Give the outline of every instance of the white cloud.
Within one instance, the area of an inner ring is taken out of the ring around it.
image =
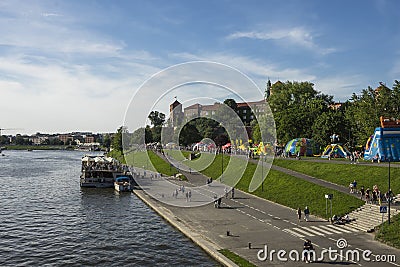
[[[209,60],[229,65],[245,73],[251,77],[258,79],[263,79],[265,80],[269,78],[274,79],[279,79],[283,81],[288,80],[311,80],[315,79],[315,76],[309,73],[308,69],[287,68],[283,68],[278,65],[280,64],[263,62],[260,60],[251,58],[239,55],[230,54],[214,53],[206,53],[202,55],[196,55],[188,53],[176,53],[172,55],[185,60]]]
[[[333,48],[323,48],[316,44],[315,39],[311,31],[307,30],[302,27],[293,27],[295,28],[281,29],[276,29],[268,31],[242,31],[236,32],[231,34],[226,37],[229,40],[244,38],[252,39],[265,40],[274,40],[281,41],[283,40],[288,41],[294,45],[300,46],[317,52],[324,55],[335,52],[337,50]]]
[[[2,101],[0,108],[0,114],[8,114],[1,117],[0,124],[9,125],[24,129],[24,132],[33,133],[37,131],[50,132],[63,132],[79,130],[88,130],[96,132],[109,131],[114,132],[116,128],[122,124],[126,108],[132,95],[139,85],[157,69],[150,65],[129,62],[125,64],[105,65],[106,70],[113,68],[118,75],[114,77],[103,75],[98,66],[84,65],[75,64],[66,62],[62,63],[44,59],[37,61],[20,56],[0,58],[0,73],[4,74],[0,78],[0,93]]]

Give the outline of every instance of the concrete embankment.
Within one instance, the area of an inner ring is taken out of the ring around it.
[[[145,203],[155,211],[163,218],[193,241],[196,244],[212,257],[220,263],[225,266],[232,267],[236,267],[237,265],[225,256],[218,252],[221,248],[216,244],[200,233],[195,231],[193,228],[189,228],[185,223],[182,218],[177,217],[177,215],[173,214],[165,205],[147,195],[143,190],[133,190],[133,193],[141,199]]]

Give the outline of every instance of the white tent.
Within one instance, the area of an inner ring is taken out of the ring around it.
[[[106,160],[102,157],[95,157],[94,160],[96,163],[104,163],[105,161]]]
[[[82,158],[82,162],[91,162],[95,161],[92,157],[86,156]]]
[[[111,157],[106,157],[105,160],[110,163],[119,163],[119,161]]]

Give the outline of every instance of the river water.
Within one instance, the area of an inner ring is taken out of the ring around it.
[[[80,163],[83,152],[69,151],[3,151],[4,156],[0,156],[0,266],[172,266],[219,266],[215,261],[178,231],[164,221],[132,193],[123,193],[119,194],[112,189],[81,189],[79,185]]]

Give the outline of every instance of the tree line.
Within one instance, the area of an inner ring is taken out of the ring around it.
[[[358,94],[354,93],[349,99],[341,103],[334,102],[334,96],[321,93],[314,88],[314,84],[310,82],[299,82],[295,81],[277,82],[271,86],[267,101],[271,109],[276,127],[276,144],[283,146],[293,138],[311,138],[322,147],[330,143],[330,135],[335,134],[340,136],[340,141],[352,150],[359,149],[364,146],[369,136],[373,134],[375,128],[380,126],[380,116],[395,118],[400,118],[400,82],[396,79],[390,88],[381,82],[377,88],[368,87]],[[216,112],[215,118],[197,118],[184,123],[182,127],[164,127],[166,123],[165,114],[153,110],[148,117],[151,124],[130,133],[128,142],[138,144],[160,142],[166,143],[173,140],[179,140],[179,144],[185,146],[198,142],[204,138],[210,138],[218,145],[222,145],[233,139],[226,130],[226,126],[218,121],[231,121],[230,114],[222,109]],[[247,126],[250,130],[250,137],[253,143],[264,141],[260,133],[260,126],[264,117],[259,115]],[[237,113],[237,105],[234,99],[226,99],[221,107],[228,107]],[[120,133],[124,130],[120,128]]]

